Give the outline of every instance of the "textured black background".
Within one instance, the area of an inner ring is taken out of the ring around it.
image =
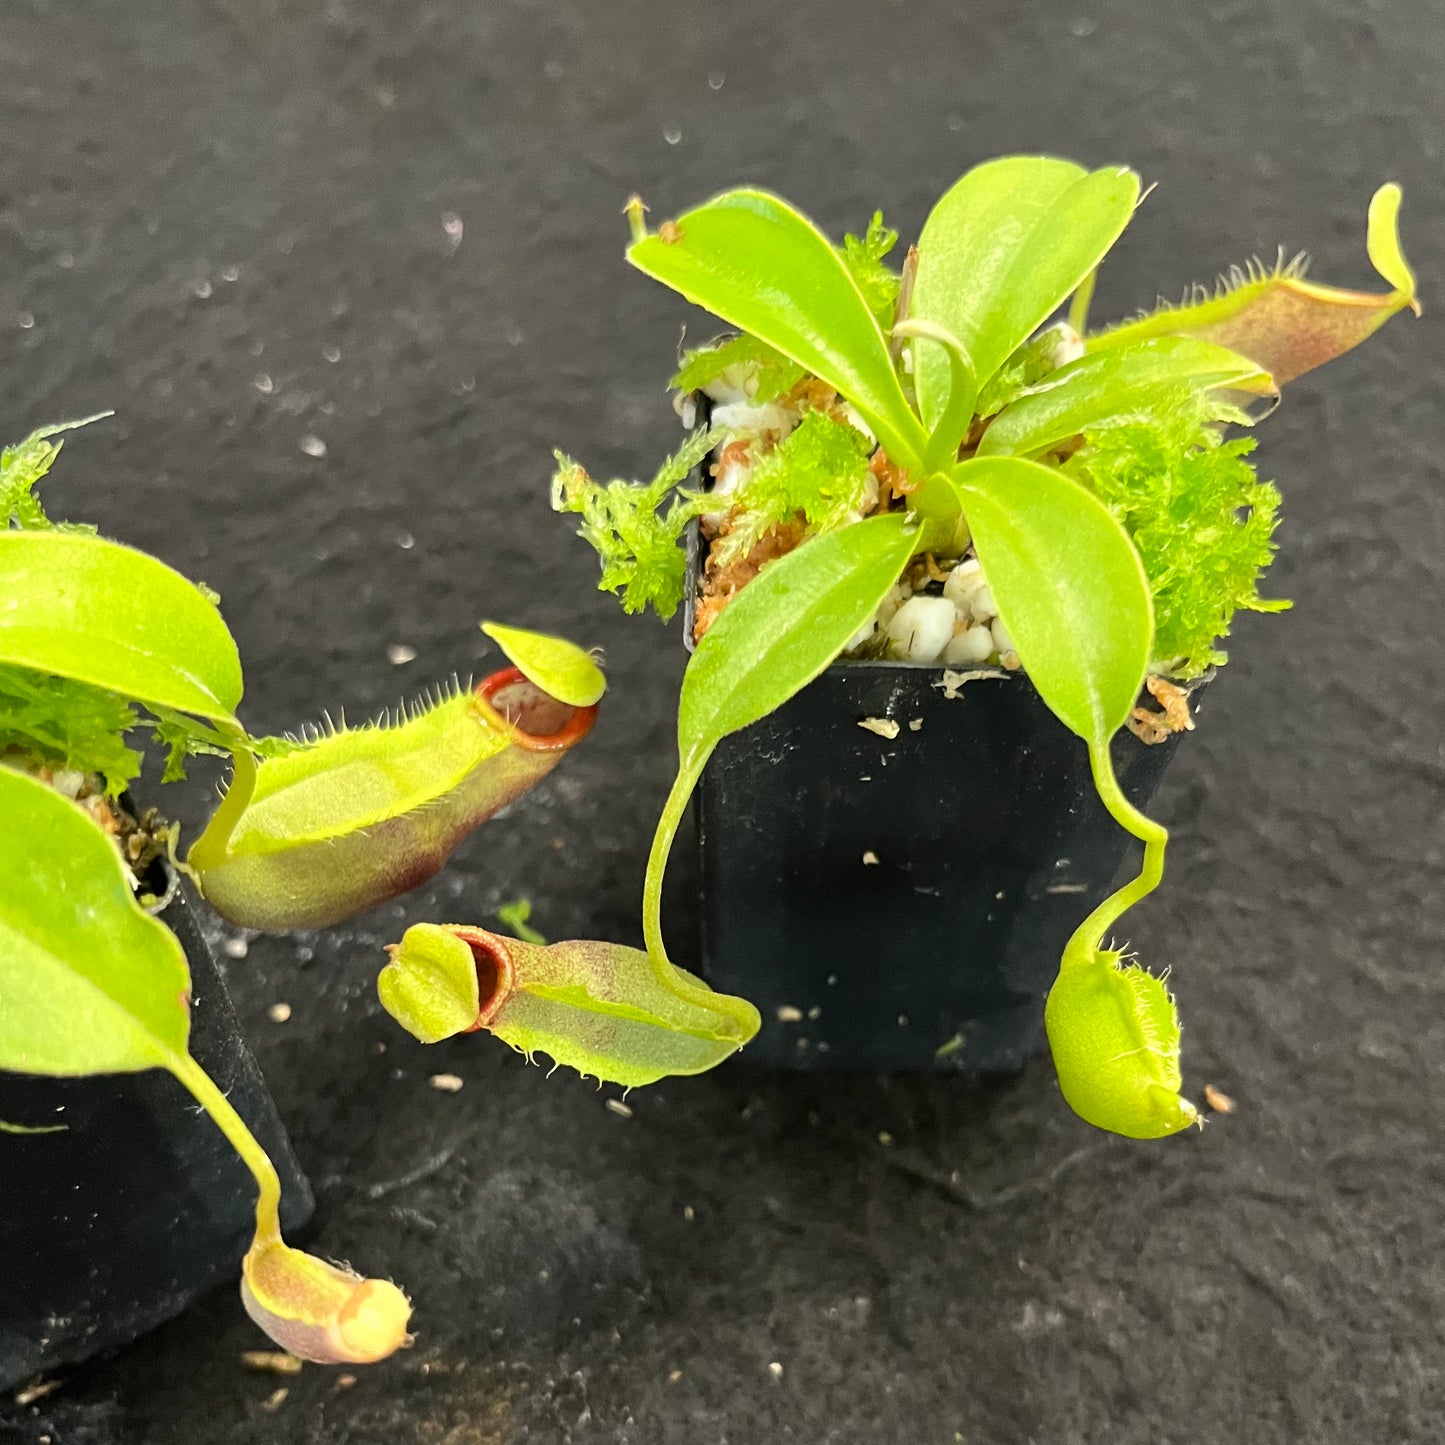
[[[782,189],[833,231],[861,227],[876,202],[910,235],[941,188],[977,159],[1025,148],[1131,163],[1159,185],[1102,277],[1095,315],[1118,315],[1255,253],[1308,246],[1319,277],[1364,285],[1363,208],[1381,179],[1405,183],[1405,237],[1431,303],[1444,260],[1445,8],[1434,0],[892,4],[648,4],[615,0],[5,0],[0,15],[0,412],[4,433],[110,405],[120,416],[70,442],[48,497],[218,587],[248,667],[247,721],[257,730],[291,727],[329,707],[359,718],[441,676],[486,665],[477,617],[492,614],[606,645],[614,688],[592,742],[540,789],[469,842],[436,886],[329,936],[257,942],[229,976],[320,1200],[318,1247],[412,1288],[419,1344],[344,1390],[309,1367],[273,1414],[260,1407],[279,1382],[237,1363],[259,1341],[228,1291],[0,1430],[0,1437],[68,1442],[634,1442],[1219,1445],[1436,1441],[1442,1400],[1441,921],[1441,372],[1436,318],[1398,320],[1362,352],[1292,386],[1260,453],[1287,497],[1275,590],[1297,600],[1288,616],[1250,620],[1159,805],[1175,834],[1168,887],[1136,928],[1146,959],[1171,965],[1186,1023],[1187,1084],[1226,1088],[1240,1111],[1201,1134],[1143,1147],[1093,1133],[1067,1114],[1044,1061],[1013,1085],[982,1091],[953,1080],[766,1078],[740,1067],[634,1094],[625,1120],[575,1077],[551,1078],[483,1038],[422,1050],[377,1014],[378,946],[415,918],[487,919],[500,899],[528,893],[548,934],[633,938],[644,850],[667,783],[678,639],[595,594],[592,558],[545,505],[550,446],[568,446],[599,470],[647,468],[676,432],[662,389],[683,308],[622,264],[622,199],[639,188],[659,216],[745,179]],[[685,851],[669,925],[684,958],[695,914]],[[427,1086],[440,1069],[466,1079],[455,1097]]]

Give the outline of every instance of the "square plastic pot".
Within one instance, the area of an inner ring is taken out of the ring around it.
[[[696,809],[702,883],[702,972],[712,987],[749,998],[762,1012],[762,1030],[742,1053],[743,1062],[793,1069],[957,1070],[996,1074],[1019,1070],[1042,1043],[1043,1005],[1072,929],[1106,894],[1133,841],[1108,815],[1094,792],[1085,745],[1051,715],[1026,676],[1016,672],[946,688],[943,668],[881,662],[839,662],[772,715],[721,742],[700,780]],[[1111,748],[1121,786],[1135,805],[1146,809],[1181,739],[1150,746],[1122,731]],[[898,724],[891,740],[861,725],[870,719]],[[688,598],[695,596],[696,539],[690,545]]]
[[[64,1126],[63,1132],[0,1135],[0,1388],[123,1345],[178,1314],[202,1293],[236,1278],[253,1229],[255,1189],[252,1177],[212,1122],[168,1073],[152,1071],[61,1080],[0,1072],[0,1121],[29,1127]],[[190,893],[183,880],[159,915],[178,937],[189,961],[192,984],[191,1050],[267,1150],[282,1180],[282,1222],[293,1231],[309,1218],[314,1202],[199,927]]]

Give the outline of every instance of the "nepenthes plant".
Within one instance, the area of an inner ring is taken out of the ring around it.
[[[181,1082],[249,1167],[256,1181],[255,1239],[244,1261],[242,1292],[247,1311],[279,1342],[302,1358],[333,1363],[379,1360],[406,1341],[411,1306],[396,1284],[364,1277],[291,1248],[281,1239],[278,1172],[237,1111],[190,1053],[190,971],[182,945],[163,920],[178,869],[190,875],[224,918],[261,931],[325,926],[413,887],[436,872],[460,839],[545,776],[591,729],[606,683],[593,658],[565,640],[490,624],[487,629],[515,665],[377,724],[283,738],[254,738],[237,718],[243,672],[215,596],[151,556],[47,516],[34,490],[61,450],[58,435],[76,424],[44,429],[0,456],[0,817],[0,1070],[63,1077],[165,1069]],[[231,763],[231,779],[209,825],[179,863],[175,829],[133,806],[126,787],[140,775],[145,732],[166,751],[164,782],[179,780],[194,755],[221,754]]]
[[[1216,290],[1102,330],[1087,325],[1095,274],[1142,200],[1139,176],[1118,165],[1091,171],[1063,159],[1021,155],[973,168],[940,198],[897,272],[884,259],[898,239],[881,218],[838,247],[787,201],[759,189],[733,189],[648,231],[641,201],[631,202],[629,262],[737,331],[687,354],[673,380],[685,418],[704,400],[712,416],[647,484],[597,481],[559,453],[553,506],[577,515],[625,609],[670,616],[684,596],[683,531],[698,524],[706,552],[678,718],[679,769],[653,841],[643,893],[643,933],[660,982],[668,979],[661,921],[662,873],[690,796],[720,740],[770,714],[841,656],[1022,671],[1061,724],[1082,741],[1103,807],[1144,849],[1138,874],[1078,923],[1047,1001],[1045,1023],[1064,1098],[1091,1124],[1138,1138],[1177,1133],[1199,1117],[1180,1089],[1178,1016],[1163,984],[1108,941],[1126,912],[1160,883],[1168,834],[1126,799],[1110,762],[1109,741],[1127,723],[1148,740],[1188,724],[1187,689],[1226,659],[1218,644],[1237,609],[1278,610],[1256,587],[1273,553],[1279,494],[1248,461],[1252,440],[1227,434],[1268,412],[1285,383],[1356,345],[1417,298],[1398,238],[1399,187],[1381,186],[1368,207],[1367,252],[1389,289],[1379,294],[1345,291],[1308,280],[1303,262],[1239,269]],[[712,487],[690,480],[711,455]]]

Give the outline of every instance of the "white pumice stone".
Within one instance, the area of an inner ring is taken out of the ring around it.
[[[945,580],[943,593],[965,617],[969,615],[969,602],[974,593],[986,584],[978,560],[974,558],[968,558],[958,563]]]
[[[937,660],[951,639],[957,611],[948,599],[935,596],[916,596],[902,603],[887,625],[888,635],[906,660],[921,663],[930,663]]]
[[[797,414],[772,402],[755,405],[742,402],[737,402],[717,406],[712,410],[713,425],[744,434],[773,434],[780,440],[791,432],[799,419]]]
[[[850,519],[859,520],[875,511],[879,497],[879,491],[876,477],[870,474],[865,483],[861,493],[858,507],[850,511]]]
[[[52,774],[51,785],[54,790],[73,800],[77,798],[87,778],[83,771],[71,769],[59,769]]]
[[[844,403],[844,414],[850,425],[865,435],[868,439],[876,444],[877,438],[866,422],[850,403]]]
[[[877,623],[876,615],[868,620],[849,640],[844,649],[844,653],[850,653],[862,646],[873,636]]]
[[[722,467],[714,480],[713,493],[724,498],[737,490],[748,480],[752,471],[751,462],[738,462],[734,461]]]
[[[955,634],[943,651],[942,660],[947,666],[954,667],[985,662],[994,651],[995,645],[990,628],[975,624]]]
[[[997,616],[998,610],[990,588],[986,583],[973,593],[969,600],[970,613],[974,621],[986,624]]]
[[[1060,322],[1051,330],[1052,342],[1049,359],[1053,368],[1057,369],[1082,358],[1086,353],[1086,346],[1082,335],[1067,322]]]
[[[701,389],[718,406],[725,406],[749,403],[757,389],[757,365],[752,362],[741,362],[726,368],[714,378],[704,384]]]
[[[1001,657],[1016,650],[1014,642],[1004,624],[1001,618],[995,617],[990,625],[990,631],[996,649]]]
[[[911,585],[901,580],[891,588],[880,605],[875,620],[877,625],[886,628],[898,609],[911,595]]]

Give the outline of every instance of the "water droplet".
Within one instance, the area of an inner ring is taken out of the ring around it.
[[[409,532],[403,531],[397,535],[396,541],[398,546],[405,550],[411,550],[415,545],[415,538]]]
[[[327,447],[325,442],[317,436],[309,434],[300,439],[300,449],[309,456],[316,458],[324,457],[327,453]]]
[[[453,252],[458,248],[463,239],[464,225],[462,218],[455,213],[447,212],[442,217],[443,228],[448,241]]]
[[[270,375],[262,373],[254,377],[253,384],[257,390],[266,395],[272,394],[276,388]]]
[[[334,345],[329,345],[323,348],[322,355],[327,362],[334,364],[339,362],[341,358],[341,352],[340,348]]]
[[[203,279],[193,284],[192,290],[194,295],[200,299],[208,299],[212,294],[213,289],[212,284],[208,279]]]
[[[956,114],[950,113],[947,118],[947,126],[950,132],[960,132],[963,128],[963,118]]]
[[[404,644],[394,643],[387,647],[387,658],[394,665],[404,665],[414,660],[418,656],[415,648]]]
[[[720,71],[713,71],[708,74],[707,83],[710,89],[714,91],[718,91],[722,89],[725,82],[725,74]]]
[[[223,268],[220,272],[220,276],[223,281],[229,283],[235,283],[239,278],[240,272],[238,267],[234,265],[230,265]]]
[[[675,146],[680,143],[682,136],[682,131],[680,127],[676,125],[668,125],[663,132],[663,137],[666,143],[671,146]]]
[[[34,328],[36,321],[34,314],[28,311],[20,312],[17,318],[18,326],[22,329],[28,330]]]
[[[1085,38],[1092,34],[1097,28],[1098,21],[1088,17],[1078,17],[1071,21],[1069,25],[1070,34],[1078,38]]]

